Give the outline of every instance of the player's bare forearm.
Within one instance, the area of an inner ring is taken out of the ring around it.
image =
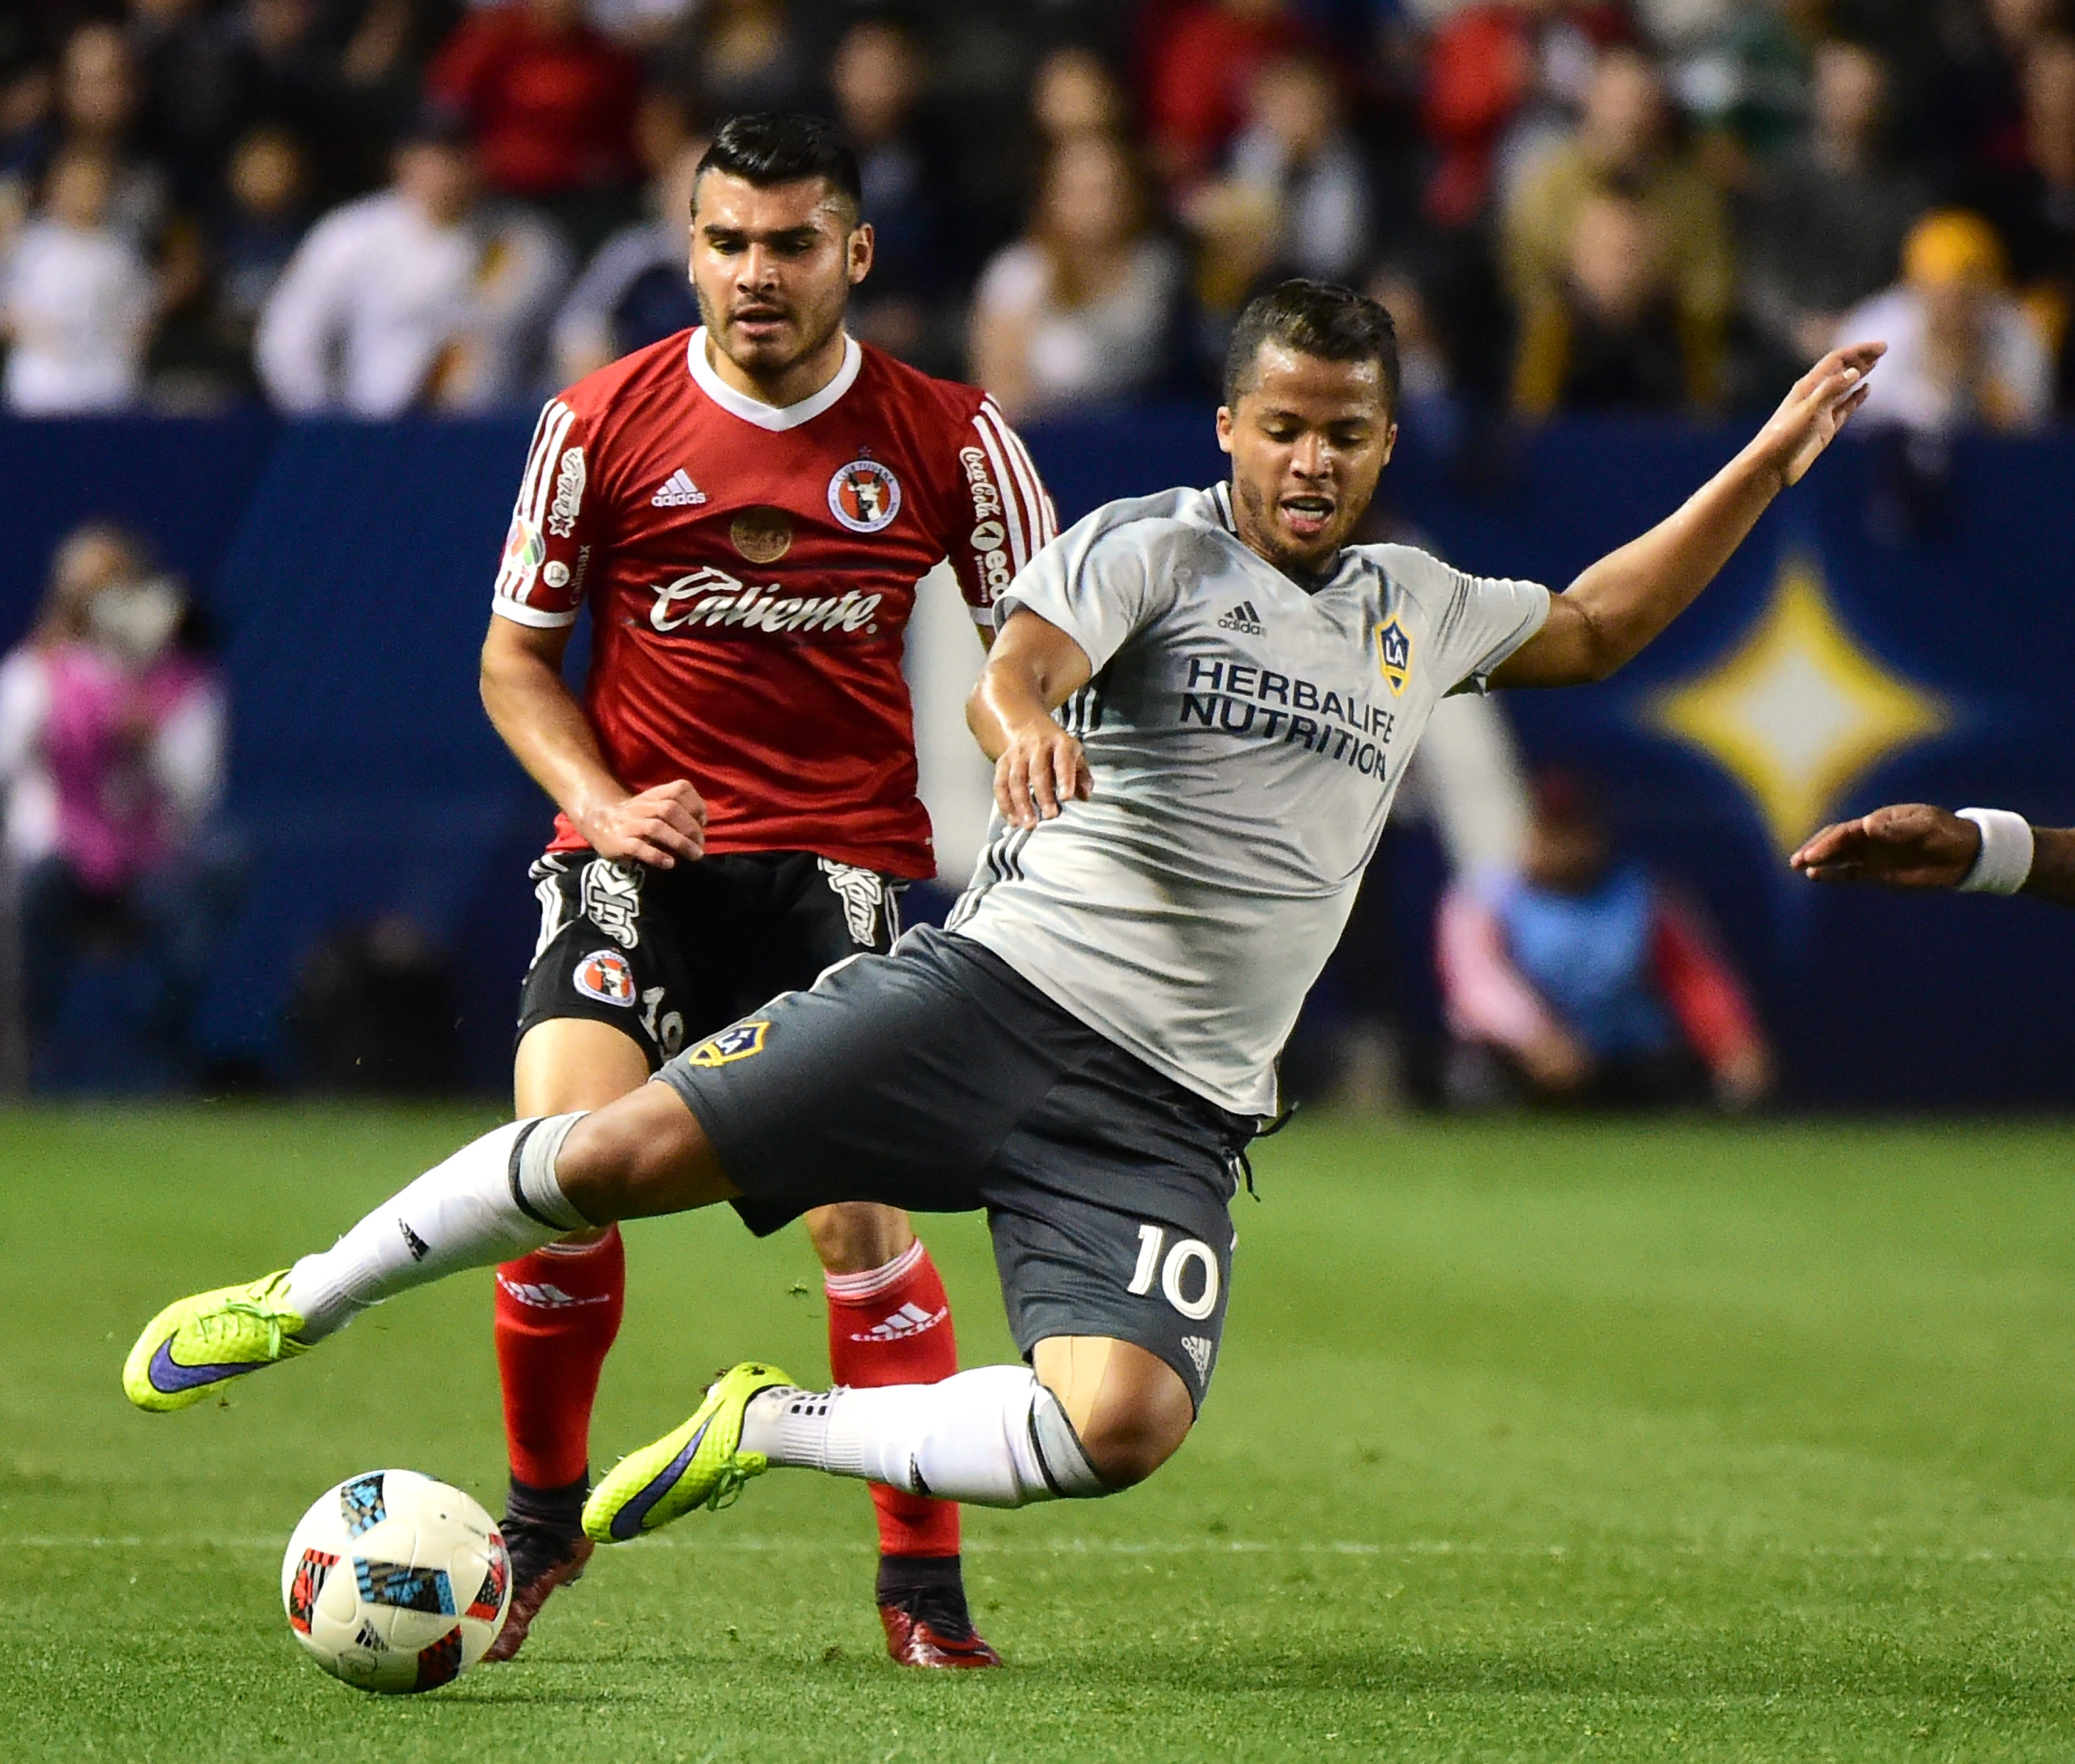
[[[967,722],[982,750],[996,764],[996,804],[1006,819],[1025,827],[1056,816],[1065,801],[1090,796],[1092,780],[1079,742],[1059,727],[1050,714],[1089,680],[1091,670],[1087,654],[1070,635],[1032,611],[1018,610],[992,645],[986,665],[967,702]]]
[[[705,808],[694,788],[683,780],[632,795],[607,767],[591,726],[560,673],[568,635],[566,627],[536,628],[494,616],[483,649],[480,694],[492,725],[524,768],[601,855],[670,868],[678,858],[695,859],[702,853]]]
[[[1955,888],[1973,870],[1982,851],[1982,832],[1974,822],[1931,804],[1888,805],[1858,818],[1824,827],[1794,853],[1789,862],[1812,880],[1825,882],[1860,882],[1916,891]],[[2034,827],[2032,863],[2020,892],[2063,904],[2075,905],[2075,830]]]
[[[1563,685],[1603,680],[1634,658],[1698,597],[1745,539],[1775,496],[1798,480],[1865,399],[1867,374],[1886,346],[1869,342],[1834,351],[1804,376],[1751,442],[1667,520],[1590,566],[1554,600],[1544,627],[1495,672],[1493,684],[1507,687]]]

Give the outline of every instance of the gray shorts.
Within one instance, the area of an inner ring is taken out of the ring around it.
[[[1200,1404],[1222,1338],[1235,1238],[1228,1211],[1240,1156],[1254,1127],[1160,1074],[1052,1002],[990,951],[967,939],[919,927],[886,956],[863,955],[827,971],[809,990],[786,993],[668,1062],[659,1075],[688,1104],[742,1196],[735,1206],[760,1236],[818,1205],[869,1199],[916,1211],[988,1211],[1009,1327],[1026,1358],[1039,1340],[1058,1335],[1104,1335],[1140,1345],[1174,1367]]]

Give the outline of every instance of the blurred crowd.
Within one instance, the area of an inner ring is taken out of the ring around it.
[[[1409,404],[1443,410],[1712,412],[1764,407],[1839,336],[1879,334],[1892,345],[1868,412],[1920,432],[2036,427],[2075,397],[2075,351],[2064,346],[2075,281],[2075,19],[2061,0],[19,0],[0,19],[0,317],[6,403],[20,412],[213,408],[241,400],[370,415],[514,405],[695,320],[683,273],[685,192],[706,128],[739,110],[806,106],[838,118],[858,147],[879,263],[853,314],[860,333],[930,371],[977,379],[1017,417],[1210,387],[1225,331],[1250,292],[1293,271],[1366,285],[1400,320]]]

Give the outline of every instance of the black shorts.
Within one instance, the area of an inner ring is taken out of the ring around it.
[[[544,855],[529,872],[542,909],[540,937],[521,990],[518,1037],[542,1021],[575,1017],[601,1021],[621,1029],[644,1049],[652,1072],[683,1047],[781,992],[810,985],[824,968],[864,951],[886,951],[898,935],[899,880],[800,851],[716,855],[663,871],[582,851]]]
[[[872,1200],[916,1211],[988,1211],[1009,1323],[1020,1352],[1051,1335],[1101,1335],[1135,1343],[1172,1365],[1200,1403],[1216,1360],[1227,1305],[1234,1238],[1228,1208],[1252,1120],[1226,1112],[1153,1069],[1050,1000],[991,952],[968,939],[919,927],[888,957],[861,957],[822,974],[810,989],[784,994],[669,1062],[660,1075],[689,1104],[743,1197],[734,1203],[752,1229],[766,1234],[807,1209],[841,1200]]]

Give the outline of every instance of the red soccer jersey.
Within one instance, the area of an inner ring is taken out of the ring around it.
[[[707,801],[709,852],[797,850],[912,879],[934,875],[929,821],[919,799],[909,700],[901,669],[903,636],[920,578],[948,557],[976,621],[991,625],[992,602],[1056,526],[1053,507],[1020,441],[978,389],[932,379],[852,340],[836,379],[814,396],[781,410],[727,387],[708,362],[702,329],[667,339],[589,375],[546,405],[536,429],[495,590],[495,612],[532,627],[568,625],[587,599],[594,635],[585,706],[610,771],[632,792],[688,778]],[[586,843],[562,816],[551,850],[580,849]]]

